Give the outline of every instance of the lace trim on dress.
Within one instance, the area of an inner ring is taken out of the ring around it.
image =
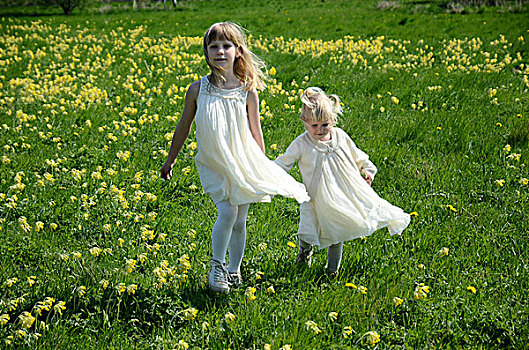
[[[204,76],[201,80],[201,89],[202,93],[214,96],[217,96],[225,98],[246,98],[246,91],[242,91],[242,86],[232,89],[226,89],[220,88],[212,84],[209,80],[208,76]],[[202,86],[204,88],[202,91]]]

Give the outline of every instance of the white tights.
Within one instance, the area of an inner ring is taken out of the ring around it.
[[[249,204],[239,205],[231,205],[228,199],[216,204],[218,212],[218,217],[212,229],[212,251],[213,259],[221,263],[226,263],[226,252],[229,246],[229,259],[228,272],[232,273],[239,272],[244,252],[246,241],[246,219],[249,207]]]

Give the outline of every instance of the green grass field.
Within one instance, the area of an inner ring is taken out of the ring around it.
[[[267,1],[183,1],[177,10],[168,5],[135,11],[89,9],[67,17],[52,9],[0,9],[0,348],[103,348],[218,349],[529,348],[528,293],[529,174],[526,164],[529,151],[529,8],[468,8],[462,13],[448,13],[441,1],[402,1],[399,8],[378,9],[377,2],[336,0],[314,1],[275,0]],[[319,86],[342,97],[345,112],[339,124],[369,156],[379,170],[372,187],[384,198],[415,216],[403,235],[391,238],[383,229],[369,238],[346,243],[340,277],[332,281],[324,274],[326,251],[317,251],[311,269],[295,268],[296,237],[299,209],[295,201],[282,198],[249,207],[247,248],[242,268],[244,285],[226,296],[210,293],[204,279],[210,255],[210,234],[217,209],[201,188],[194,162],[195,141],[192,133],[175,165],[173,180],[164,183],[158,175],[183,106],[185,87],[208,72],[201,50],[201,36],[213,22],[231,20],[248,28],[250,48],[267,62],[270,78],[267,89],[260,92],[262,126],[269,157],[274,160],[304,128],[299,121],[299,94],[307,86]]]

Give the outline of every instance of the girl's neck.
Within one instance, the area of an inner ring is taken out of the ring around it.
[[[209,79],[212,84],[217,87],[225,89],[232,89],[240,87],[242,85],[240,80],[232,73],[234,72],[229,72],[223,76],[225,80],[226,81],[222,82],[216,81],[213,74],[209,74]]]

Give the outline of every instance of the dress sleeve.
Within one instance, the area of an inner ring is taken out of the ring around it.
[[[274,161],[277,164],[281,167],[287,172],[291,170],[294,165],[300,158],[302,150],[302,143],[299,137],[290,144],[285,153],[277,157]]]
[[[342,130],[343,136],[346,140],[347,145],[350,150],[353,157],[359,169],[361,174],[369,175],[373,179],[374,179],[377,169],[375,165],[369,160],[369,156],[366,153],[359,149],[353,141],[346,132]]]

